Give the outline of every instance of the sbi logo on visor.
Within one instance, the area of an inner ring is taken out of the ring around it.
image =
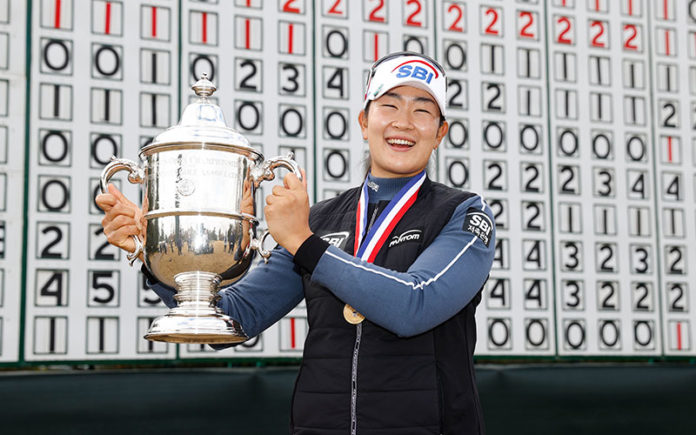
[[[430,64],[421,60],[411,60],[396,67],[393,71],[397,71],[396,78],[405,78],[409,77],[424,81],[429,84],[435,76],[436,79],[439,74]],[[428,68],[418,65],[414,65],[414,63],[419,63],[427,66]]]

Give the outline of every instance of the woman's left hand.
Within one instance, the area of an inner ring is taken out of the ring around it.
[[[274,186],[271,194],[266,197],[266,206],[264,210],[265,218],[270,232],[276,242],[286,249],[293,255],[302,244],[312,233],[309,227],[309,201],[305,171],[303,169],[301,182],[294,173],[289,173],[283,178],[284,186]]]

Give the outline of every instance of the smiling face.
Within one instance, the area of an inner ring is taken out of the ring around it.
[[[411,86],[400,86],[392,89],[370,103],[367,115],[363,110],[358,117],[364,139],[368,141],[371,160],[371,174],[376,177],[386,178],[409,177],[419,173],[426,168],[431,154],[437,147],[448,130],[447,122],[440,124],[440,110],[433,97],[427,91]]]

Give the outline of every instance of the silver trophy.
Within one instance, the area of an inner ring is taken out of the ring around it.
[[[273,169],[283,166],[301,177],[300,170],[292,155],[267,160],[240,134],[227,126],[221,109],[208,99],[217,88],[204,76],[192,87],[199,99],[186,107],[179,123],[160,134],[139,152],[142,165],[127,159],[113,159],[102,171],[100,183],[101,191],[106,193],[109,180],[117,171],[127,170],[130,183],[144,184],[143,214],[147,223],[144,240],[134,236],[136,251],[128,255],[131,265],[142,252],[146,268],[161,282],[176,289],[178,306],[153,322],[145,336],[148,340],[184,343],[235,343],[248,339],[239,323],[222,313],[216,305],[219,288],[240,278],[249,267],[256,251],[267,260],[271,253],[262,248],[268,232],[256,238],[255,192],[261,181],[275,179]]]

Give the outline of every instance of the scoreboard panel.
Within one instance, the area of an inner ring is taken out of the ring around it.
[[[176,121],[193,97],[189,87],[205,72],[220,90],[213,97],[225,113],[228,125],[240,131],[266,158],[291,152],[307,172],[311,200],[326,199],[362,182],[367,149],[357,122],[371,63],[388,52],[409,50],[435,56],[448,72],[448,134],[429,164],[430,177],[451,186],[481,193],[496,216],[497,236],[493,268],[478,309],[478,356],[645,357],[696,356],[694,313],[696,237],[696,0],[230,0],[0,0],[0,363],[67,361],[120,361],[301,356],[308,322],[304,302],[257,338],[219,353],[206,346],[151,343],[142,338],[152,320],[167,311],[136,268],[129,268],[121,251],[107,244],[101,229],[102,212],[94,205],[100,171],[113,155],[138,161],[139,149]],[[138,204],[142,188],[117,175],[112,181]],[[279,180],[261,185],[256,205],[260,215],[267,191]]]
[[[24,74],[26,59],[26,5],[22,2],[10,2],[6,0],[0,0],[0,363],[17,361],[19,357],[21,326],[21,301],[22,275],[23,218],[24,185],[25,131],[26,101],[25,97],[27,80]]]

